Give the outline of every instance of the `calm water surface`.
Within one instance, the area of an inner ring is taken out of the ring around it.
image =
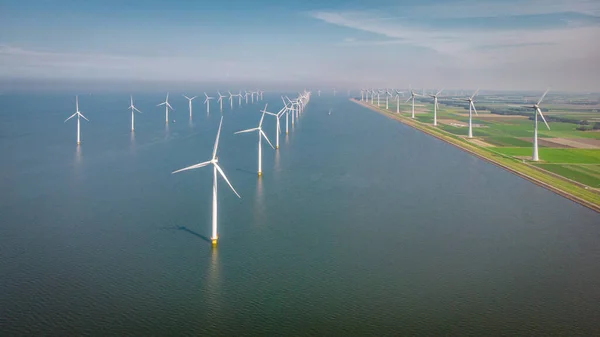
[[[194,101],[194,120],[189,121],[185,98],[172,94],[174,124],[164,126],[163,94],[137,94],[136,135],[129,132],[128,93],[80,96],[80,110],[91,122],[82,122],[82,146],[75,147],[75,121],[62,122],[74,112],[74,97],[64,94],[0,95],[0,329],[3,335],[43,335],[254,334],[286,335],[305,334],[429,334],[533,334],[594,335],[600,331],[600,215],[437,140],[347,101],[345,97],[313,97],[304,115],[289,135],[282,134],[280,151],[263,148],[263,178],[256,179],[256,134],[233,135],[234,131],[256,126],[263,103],[225,110],[219,161],[242,199],[238,199],[222,182],[219,187],[219,248],[212,250],[206,238],[210,236],[211,169],[204,169],[171,175],[172,171],[210,158],[220,114],[214,104],[208,117],[200,99]],[[281,107],[278,95],[264,95],[273,112]],[[264,130],[274,142],[275,122],[267,117]]]

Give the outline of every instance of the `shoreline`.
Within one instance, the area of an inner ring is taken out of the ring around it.
[[[433,129],[428,125],[401,115],[399,116],[394,113],[386,111],[353,98],[349,98],[352,102],[388,117],[436,138],[460,149],[479,158],[491,163],[539,186],[547,189],[559,195],[590,209],[600,213],[600,204],[587,200],[562,189],[547,182],[541,180],[506,164],[494,159],[494,153],[493,152],[480,149],[474,145],[460,140],[458,138],[453,138],[451,134],[439,129]],[[552,176],[535,168],[529,170],[535,170],[549,179],[556,179],[580,188],[575,184],[561,178]],[[502,155],[506,159],[511,159],[511,157]],[[591,195],[595,192],[589,192]],[[528,164],[521,164],[529,166]]]

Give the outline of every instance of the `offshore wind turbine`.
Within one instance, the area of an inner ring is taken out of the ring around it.
[[[540,105],[542,101],[548,92],[549,90],[548,88],[541,97],[537,103],[532,106],[525,106],[526,108],[535,109],[534,126],[534,137],[533,146],[532,161],[539,161],[538,150],[538,114],[542,119],[549,131],[550,128],[541,111]]]
[[[262,125],[264,118],[266,109],[268,104],[266,104],[262,114],[261,117],[258,127],[239,131],[238,131],[233,134],[237,134],[250,132],[257,131],[258,135],[258,171],[257,173],[259,177],[262,175],[262,137],[266,138],[265,139],[274,150],[273,146],[262,129]]]
[[[276,120],[276,144],[275,149],[279,149],[279,134],[281,133],[280,124],[280,117],[284,115],[283,114],[285,111],[285,107],[281,109],[278,113],[274,113],[266,111],[266,107],[265,105],[265,110],[260,112],[263,112],[269,115],[275,116]]]
[[[284,104],[285,113],[286,117],[286,128],[285,132],[287,136],[288,133],[288,121],[289,111],[291,110],[288,106],[283,96],[281,98]]]
[[[247,91],[245,91],[245,103],[248,104],[248,98],[249,92]]]
[[[238,97],[238,105],[241,106],[242,104],[242,94],[240,90],[239,92],[236,96]]]
[[[473,138],[472,133],[472,111],[474,111],[476,115],[478,115],[473,102],[474,97],[476,96],[479,90],[480,89],[477,89],[474,94],[470,97],[466,99],[461,99],[459,100],[465,101],[469,103],[469,123],[468,134],[468,138]]]
[[[76,112],[65,120],[64,122],[65,122],[74,117],[77,116],[77,145],[80,145],[80,117],[85,119],[85,120],[89,122],[89,121],[85,116],[81,114],[78,108],[78,96],[76,96]]]
[[[229,91],[228,90],[229,95],[230,107],[230,109],[233,109],[233,99],[234,95]]]
[[[335,88],[333,88],[333,95],[336,96],[336,92],[337,92]]]
[[[390,109],[389,108],[389,98],[391,95],[391,94],[388,90],[387,88],[386,91],[386,110]]]
[[[184,97],[188,100],[189,106],[190,120],[192,117],[192,100],[198,97],[196,96],[194,96],[190,98],[188,96],[184,95],[182,96]]]
[[[206,93],[205,91],[204,93],[206,98],[205,99],[204,103],[206,104],[207,108],[207,115],[209,114],[210,108],[210,100],[215,98],[213,97],[209,97]],[[190,107],[190,112],[191,110],[191,105]]]
[[[416,93],[411,89],[411,95],[405,102],[405,103],[411,100],[412,98],[412,117],[410,118],[414,119],[415,118],[414,105],[415,97],[418,96],[422,96]]]
[[[131,109],[131,130],[133,133],[134,129],[134,112],[136,111],[140,113],[143,113],[135,107],[133,101],[131,94],[130,96],[130,107],[127,109]]]
[[[225,97],[227,96],[221,95],[221,94],[218,90],[218,97],[219,95],[218,101],[220,105],[220,109],[221,113],[223,110],[223,106],[222,105],[224,96]]]
[[[213,164],[213,183],[212,214],[212,229],[211,242],[213,246],[216,246],[218,238],[217,219],[218,214],[217,207],[217,193],[218,173],[222,177],[236,195],[241,198],[232,185],[221,168],[218,164],[218,159],[217,155],[219,139],[222,123],[223,118],[221,115],[221,119],[215,142],[212,156],[211,160],[197,164],[178,170],[172,172],[172,174],[178,173],[183,171],[192,170]]]
[[[175,109],[171,107],[171,106],[168,102],[169,93],[168,92],[166,98],[165,102],[163,102],[157,105],[158,106],[165,105],[165,123],[168,124],[169,120],[168,116],[169,114],[169,107],[171,110],[175,110]]]
[[[437,115],[438,101],[438,97],[444,89],[442,89],[437,92],[437,93],[433,95],[428,95],[434,99],[434,114],[433,125],[436,126],[437,126]]]

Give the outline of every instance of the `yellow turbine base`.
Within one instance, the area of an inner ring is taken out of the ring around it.
[[[276,149],[279,149],[279,147],[280,146],[276,145]]]
[[[258,175],[259,177],[262,176],[262,172],[258,172]]]
[[[211,238],[211,244],[213,247],[217,245],[217,242],[218,238]]]
[[[80,145],[82,143],[78,142],[77,141],[77,145]]]

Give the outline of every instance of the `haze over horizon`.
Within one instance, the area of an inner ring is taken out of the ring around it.
[[[431,0],[417,2],[383,0],[375,4],[356,1],[299,2],[264,0],[251,3],[236,0],[223,2],[137,1],[122,3],[113,0],[78,2],[62,0],[53,2],[22,1],[0,4],[0,77],[0,81],[76,81],[104,83],[114,81],[136,82],[249,83],[264,84],[289,83],[302,85],[348,87],[412,87],[481,88],[501,90],[537,90],[600,91],[600,64],[600,2],[592,0],[540,0],[518,1]]]

